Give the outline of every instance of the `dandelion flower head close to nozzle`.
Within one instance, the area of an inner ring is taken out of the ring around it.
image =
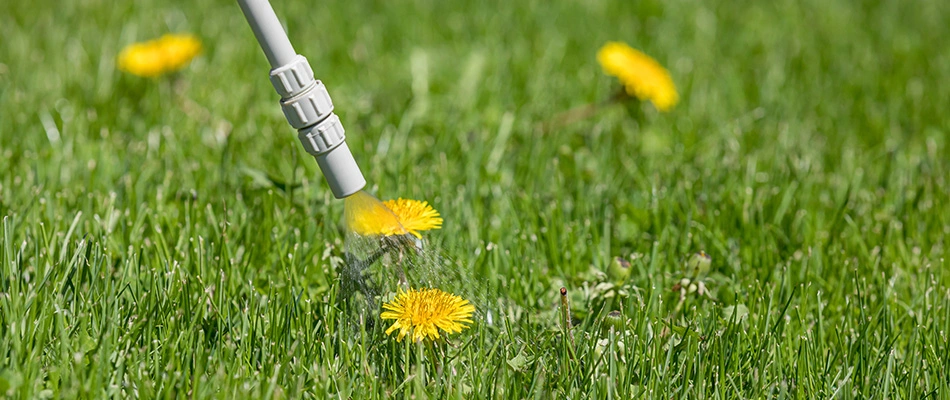
[[[421,239],[421,231],[441,228],[443,220],[435,209],[425,201],[398,198],[394,200],[388,200],[381,203],[374,202],[347,208],[346,222],[348,229],[361,236],[388,236],[410,234]]]
[[[202,51],[202,45],[198,38],[189,34],[166,34],[159,38],[150,41],[134,43],[127,46],[121,51],[117,58],[117,65],[120,70],[135,75],[143,77],[154,77],[180,70],[190,63],[192,59]]]
[[[643,101],[650,100],[659,111],[665,112],[673,108],[680,101],[676,88],[668,71],[654,59],[622,42],[608,42],[597,52],[597,59],[605,74],[617,77],[627,93]]]
[[[400,290],[395,299],[383,305],[385,311],[380,315],[381,319],[396,321],[384,332],[388,335],[398,330],[397,341],[401,341],[408,335],[412,341],[418,342],[424,339],[435,340],[440,338],[439,330],[445,331],[446,335],[460,332],[465,329],[469,328],[469,324],[473,323],[471,316],[475,309],[468,301],[458,296],[433,288],[414,289],[410,288],[407,292]]]

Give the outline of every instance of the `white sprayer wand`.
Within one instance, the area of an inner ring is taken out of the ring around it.
[[[333,112],[334,107],[325,87],[320,80],[315,80],[313,70],[305,57],[296,53],[268,0],[237,0],[271,66],[270,81],[281,98],[280,105],[287,120],[298,132],[298,136],[306,151],[315,157],[335,197],[345,198],[361,190],[366,182],[345,141],[344,129],[339,119]]]

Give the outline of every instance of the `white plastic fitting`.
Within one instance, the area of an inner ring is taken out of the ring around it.
[[[298,130],[298,137],[307,152],[314,156],[336,198],[345,198],[361,190],[366,182],[345,141],[345,132],[339,118],[334,114],[332,101],[323,83],[315,79],[312,68],[305,57],[296,53],[274,12],[268,0],[237,0],[271,66],[270,81],[281,98],[280,105],[289,124]]]

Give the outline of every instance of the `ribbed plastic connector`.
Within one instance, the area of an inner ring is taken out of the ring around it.
[[[364,188],[366,182],[345,141],[345,131],[339,119],[335,114],[331,113],[327,118],[317,124],[298,130],[298,137],[306,151],[315,157],[333,193],[336,198],[345,198]]]
[[[321,81],[317,80],[302,93],[294,97],[283,99],[281,101],[281,107],[284,114],[289,123],[296,129],[301,129],[314,124],[326,118],[331,115],[334,108],[332,101],[325,87]]]
[[[296,53],[271,6],[267,0],[237,0],[271,66],[270,81],[281,98],[280,105],[287,120],[298,132],[298,137],[308,153],[315,157],[335,197],[344,199],[362,189],[366,182],[345,141],[345,133],[339,118],[333,114],[334,106],[324,85],[314,78],[313,70],[305,57]]]
[[[301,129],[316,123],[329,116],[333,110],[333,105],[330,97],[323,83],[315,79],[312,69],[305,57],[297,54],[290,63],[273,69],[270,73],[270,81],[277,92],[281,97],[281,108],[289,123],[296,129]]]
[[[348,147],[345,142],[345,131],[339,118],[333,112],[334,106],[326,88],[321,81],[315,79],[310,65],[305,57],[297,54],[290,63],[273,69],[270,74],[270,80],[276,91],[282,98],[280,104],[287,121],[298,131],[298,137],[306,151],[316,159],[335,197],[344,198],[362,189],[365,185],[365,180]]]
[[[296,96],[315,81],[314,74],[308,61],[304,56],[297,54],[289,64],[272,69],[270,73],[270,80],[274,88],[282,98],[288,98]]]
[[[323,121],[310,127],[299,130],[298,136],[306,151],[312,155],[316,156],[331,150],[345,141],[345,131],[339,119],[335,114],[332,114]]]

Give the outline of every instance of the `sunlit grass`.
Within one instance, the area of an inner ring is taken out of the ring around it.
[[[946,8],[938,2],[857,4],[827,1],[696,4],[683,1],[322,3],[273,1],[294,42],[329,89],[371,193],[383,198],[426,199],[444,220],[441,229],[425,232],[426,246],[480,281],[498,315],[476,311],[473,326],[434,349],[386,337],[384,321],[365,322],[344,306],[338,283],[344,260],[343,201],[336,201],[284,120],[267,77],[267,64],[236,4],[209,2],[49,2],[5,3],[0,17],[0,397],[124,397],[437,398],[941,398],[950,393],[950,283],[946,258],[950,228],[948,123],[950,62]],[[625,41],[668,68],[681,97],[669,113],[618,106],[550,132],[536,127],[557,113],[607,98],[618,89],[594,59],[599,46],[610,40]],[[170,32],[191,32],[201,39],[205,51],[180,73],[144,80],[116,71],[115,58],[125,45]],[[701,250],[713,260],[703,282],[711,297],[689,293],[687,261]],[[569,289],[572,341],[566,338],[558,308],[560,286]],[[629,278],[608,274],[617,255],[631,262]]]

